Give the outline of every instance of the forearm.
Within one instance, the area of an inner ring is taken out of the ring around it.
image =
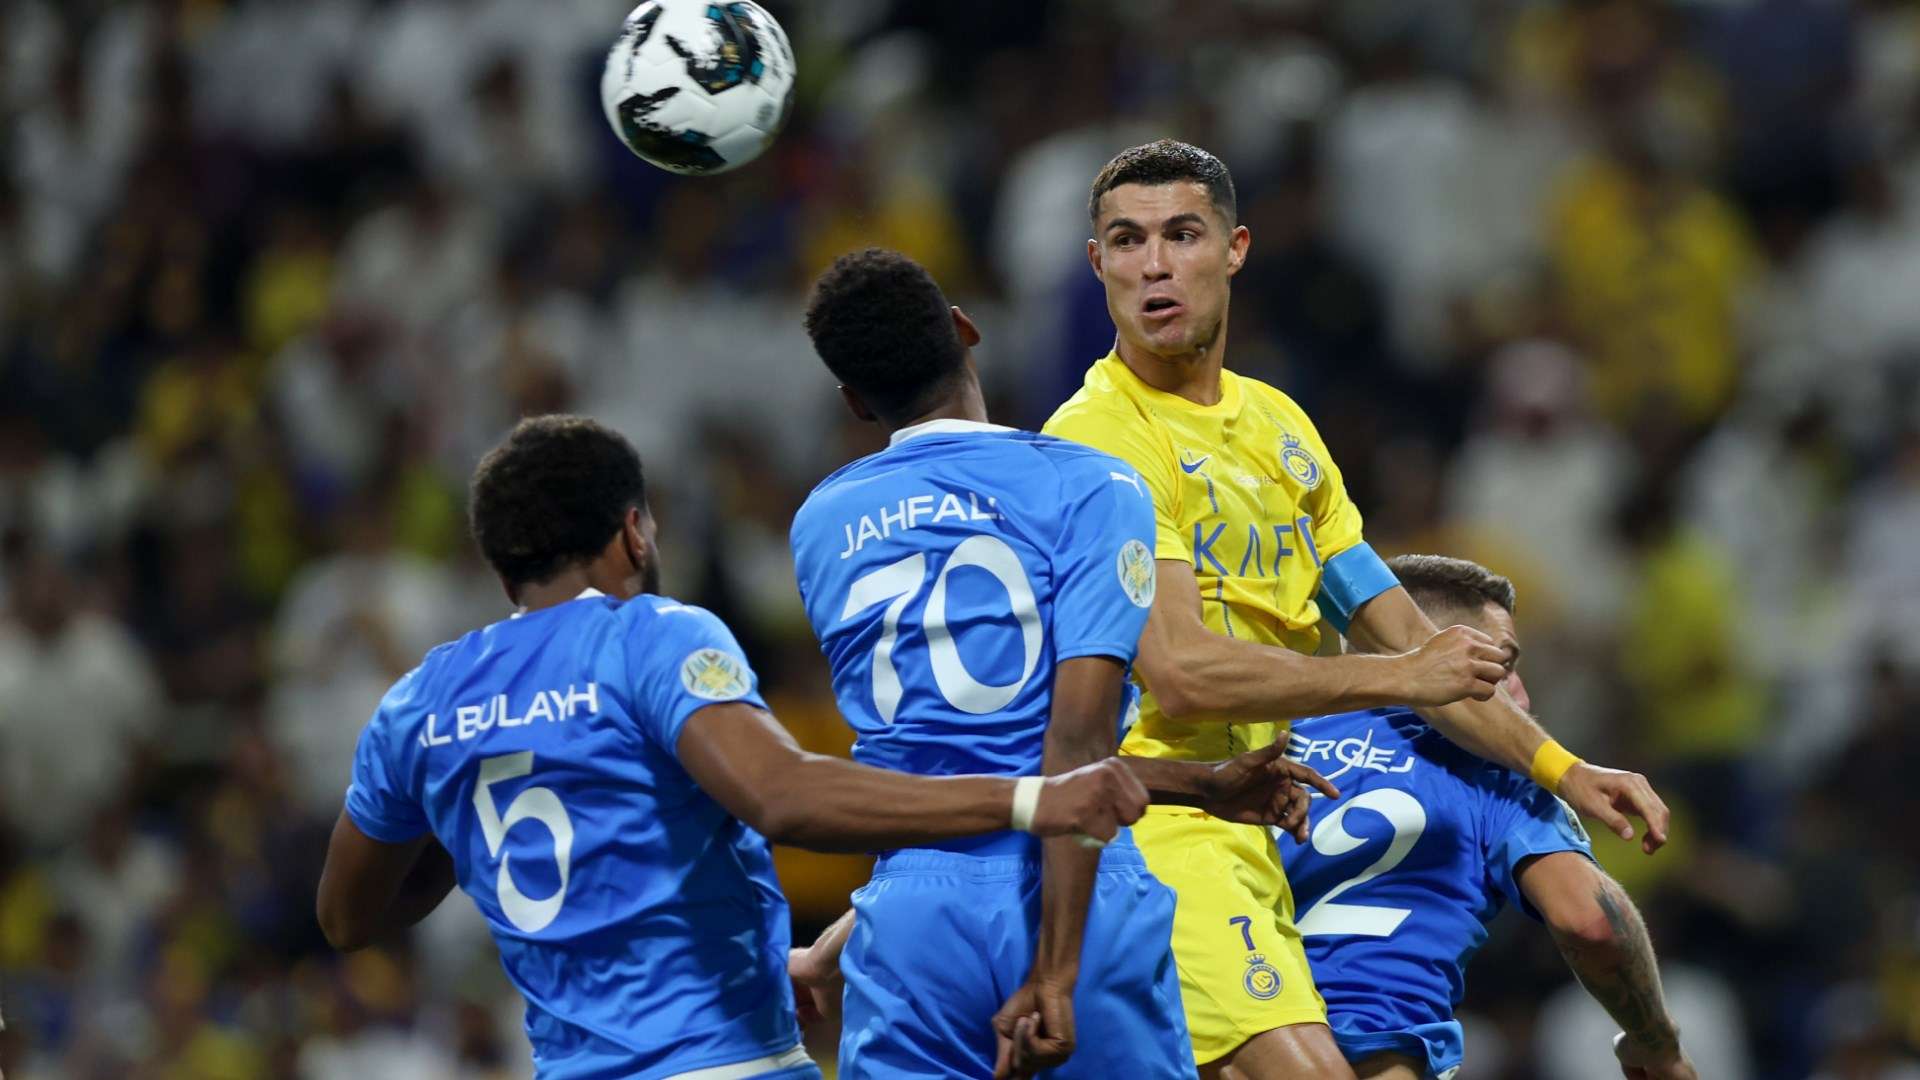
[[[1042,852],[1042,911],[1035,958],[1035,970],[1063,985],[1077,978],[1086,917],[1101,853],[1083,846],[1075,837],[1055,837],[1044,842]],[[1097,712],[1064,715],[1058,707],[1049,725],[1043,752],[1042,771],[1049,776],[1064,773],[1113,755],[1116,741],[1113,725]],[[1119,674],[1115,669],[1114,696],[1118,696]]]
[[[1153,803],[1163,805],[1202,806],[1205,780],[1212,774],[1213,764],[1170,759],[1124,756],[1117,760],[1127,767],[1147,790]]]
[[[1232,723],[1267,722],[1384,706],[1399,701],[1396,657],[1372,655],[1306,656],[1282,647],[1263,645],[1202,631],[1176,646],[1177,660],[1144,676],[1164,712],[1178,719],[1207,718]]]
[[[1484,760],[1500,764],[1526,775],[1531,774],[1535,755],[1551,737],[1502,690],[1487,701],[1462,700],[1449,705],[1418,710],[1423,718],[1455,744]]]
[[[1605,921],[1584,933],[1553,929],[1562,956],[1586,990],[1610,1015],[1634,1045],[1650,1055],[1666,1055],[1678,1051],[1678,1030],[1666,1007],[1654,953],[1643,921],[1629,898],[1610,879],[1602,878],[1592,895]]]
[[[1010,827],[1014,778],[991,776],[924,777],[873,768],[830,756],[801,752],[770,786],[746,820],[776,842],[822,851],[861,851],[917,845],[996,831]]]

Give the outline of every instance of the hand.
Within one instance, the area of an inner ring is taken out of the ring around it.
[[[1080,834],[1102,842],[1113,840],[1119,828],[1137,821],[1144,813],[1149,801],[1148,792],[1127,768],[1115,758],[1110,757],[1063,774],[1047,777],[1034,813],[1031,832],[1042,837]]]
[[[1623,1076],[1628,1080],[1698,1080],[1698,1073],[1679,1045],[1676,1038],[1670,1051],[1651,1053],[1631,1043],[1623,1032],[1616,1035],[1613,1042],[1614,1053],[1620,1062]]]
[[[1482,702],[1491,699],[1506,676],[1505,654],[1484,632],[1462,625],[1454,625],[1438,632],[1419,648],[1395,658],[1404,668],[1401,679],[1407,704],[1418,707],[1442,706],[1467,698]]]
[[[1278,741],[1264,748],[1248,752],[1212,766],[1204,783],[1199,806],[1212,816],[1236,823],[1278,827],[1306,843],[1310,797],[1306,784],[1330,798],[1339,798],[1339,790],[1315,770],[1284,758],[1285,742]]]
[[[830,964],[823,963],[810,948],[792,948],[789,952],[788,972],[794,986],[799,1023],[808,1027],[820,1024],[839,1024],[844,981],[836,961]]]
[[[1036,971],[1007,1001],[992,1019],[997,1041],[995,1080],[1031,1076],[1041,1070],[1058,1067],[1066,1062],[1075,1047],[1074,1019],[1072,1005],[1074,979],[1047,975]]]
[[[1640,817],[1648,825],[1642,840],[1643,851],[1651,855],[1667,842],[1670,812],[1643,775],[1581,763],[1570,768],[1559,783],[1557,794],[1579,814],[1599,821],[1623,840],[1633,840],[1634,832],[1629,815]]]

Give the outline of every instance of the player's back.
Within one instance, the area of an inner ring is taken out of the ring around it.
[[[928,430],[842,468],[820,483],[796,516],[791,533],[800,590],[830,666],[842,711],[859,736],[853,755],[869,765],[922,774],[986,773],[1032,775],[1039,770],[1055,664],[1078,655],[1109,655],[1131,660],[1152,594],[1151,503],[1131,467],[1099,451],[1047,436],[984,425],[938,422]]]
[[[1487,937],[1487,924],[1510,900],[1526,907],[1515,874],[1526,858],[1556,851],[1587,851],[1585,832],[1565,805],[1527,778],[1459,749],[1408,709],[1396,707],[1312,718],[1294,723],[1287,756],[1316,768],[1342,789],[1339,800],[1314,799],[1310,842],[1303,846],[1284,834],[1278,840],[1316,985],[1327,1001],[1330,1019],[1344,1051],[1396,1051],[1430,1057],[1436,1076],[1458,1063],[1460,1033],[1452,1013],[1464,991],[1465,965]]]
[[[709,613],[650,595],[624,603],[591,592],[576,600],[499,622],[438,648],[390,691],[361,739],[347,812],[374,839],[398,842],[430,830],[453,857],[458,882],[489,922],[508,976],[527,998],[527,1027],[541,1076],[654,1077],[781,1054],[797,1044],[790,984],[784,974],[790,927],[766,842],[698,788],[676,760],[673,745],[683,724],[700,706],[723,700],[758,701],[749,671],[726,629]]]
[[[963,421],[939,421],[898,432],[891,448],[851,464],[820,483],[796,517],[791,536],[803,599],[830,663],[840,709],[859,734],[854,756],[871,765],[925,775],[969,773],[1040,774],[1057,663],[1093,655],[1130,663],[1154,593],[1152,502],[1133,468],[1099,451],[1050,437]],[[869,884],[854,893],[855,924],[840,966],[846,979],[839,1075],[845,1080],[878,1080],[900,1076],[992,1077],[996,1046],[989,1019],[1032,967],[1041,903],[1041,859],[1032,836],[1002,832],[965,841],[882,853]],[[1195,1071],[1178,1003],[1178,976],[1168,947],[1174,902],[1124,831],[1102,853],[1090,901],[1074,1003],[1078,1050],[1057,1076],[1191,1077]],[[1116,727],[1129,715],[1133,692],[1116,670],[1124,690]]]

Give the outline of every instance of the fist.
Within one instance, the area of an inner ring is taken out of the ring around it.
[[[1078,834],[1103,842],[1113,839],[1119,829],[1136,821],[1145,813],[1149,800],[1148,793],[1135,776],[1116,758],[1109,758],[1046,779],[1034,814],[1031,830],[1035,835],[1045,837]]]
[[[1493,697],[1506,675],[1505,654],[1486,634],[1465,625],[1454,625],[1438,632],[1418,649],[1401,657],[1405,672],[1406,702],[1415,706],[1442,706],[1468,698],[1482,702]]]

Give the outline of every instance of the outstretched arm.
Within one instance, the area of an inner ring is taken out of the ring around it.
[[[1492,695],[1504,672],[1499,651],[1484,634],[1461,626],[1436,635],[1432,629],[1388,651],[1402,655],[1304,656],[1289,649],[1230,638],[1213,632],[1203,623],[1201,598],[1191,565],[1177,560],[1158,560],[1155,594],[1135,666],[1169,718],[1216,717],[1228,722],[1264,722],[1400,703],[1438,704]]]
[[[1548,925],[1564,958],[1586,990],[1620,1026],[1625,1035],[1617,1051],[1628,1076],[1664,1080],[1698,1080],[1680,1044],[1678,1028],[1666,1007],[1654,952],[1643,920],[1623,889],[1583,855],[1558,851],[1529,860],[1518,870],[1517,881],[1524,895]]]
[[[994,776],[923,777],[884,770],[802,750],[770,714],[754,705],[731,702],[702,707],[687,720],[677,743],[678,758],[699,786],[730,812],[776,842],[827,851],[861,851],[922,844],[1025,825],[1035,835],[1058,837],[1078,832],[1106,841],[1145,812],[1147,793],[1117,761],[1105,760],[1043,782],[1029,822],[1015,821],[1015,778]]]
[[[1424,718],[1456,744],[1482,758],[1526,774],[1568,801],[1581,815],[1593,818],[1624,839],[1634,838],[1629,814],[1641,817],[1648,824],[1642,847],[1649,854],[1666,843],[1669,810],[1642,775],[1590,765],[1572,756],[1502,690],[1488,697],[1436,705],[1413,700]],[[1434,632],[1433,624],[1403,588],[1396,586],[1370,599],[1353,615],[1347,634],[1358,647],[1371,651],[1395,651],[1428,639]]]

